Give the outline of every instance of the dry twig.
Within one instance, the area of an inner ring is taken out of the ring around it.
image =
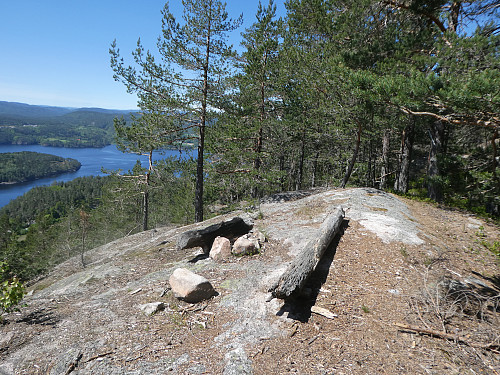
[[[105,353],[94,355],[96,356],[91,357],[88,359],[83,362],[86,363],[87,363],[96,359],[110,355],[114,353],[113,351],[110,351]]]
[[[472,342],[467,340],[463,337],[457,335],[444,332],[436,330],[419,327],[405,324],[401,323],[394,323],[394,325],[402,329],[416,332],[447,340],[453,341],[475,348],[483,349],[492,351],[496,353],[500,353],[500,344],[496,344],[493,342],[489,344],[481,344],[476,342]]]

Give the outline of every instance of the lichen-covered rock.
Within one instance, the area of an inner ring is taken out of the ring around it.
[[[213,244],[209,254],[210,258],[211,258],[217,261],[218,260],[224,260],[231,256],[231,245],[230,240],[224,237],[216,237]]]
[[[237,256],[250,255],[258,253],[260,249],[259,241],[246,235],[238,238],[235,242],[232,249],[232,253]]]
[[[212,285],[207,279],[188,270],[183,268],[178,268],[171,274],[169,281],[172,291],[176,297],[190,303],[196,303],[211,297],[216,293]]]

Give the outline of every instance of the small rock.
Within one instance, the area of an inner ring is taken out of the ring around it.
[[[2,337],[0,337],[0,347],[8,347],[10,343],[14,336],[14,332],[12,331],[2,335]],[[1,375],[1,371],[0,373]]]
[[[258,240],[250,238],[246,235],[241,237],[236,240],[233,246],[232,253],[237,256],[250,255],[258,253],[260,249]]]
[[[139,305],[139,307],[144,313],[148,315],[152,315],[156,313],[165,309],[165,306],[163,302],[152,302],[154,303],[149,303],[141,305]]]
[[[470,218],[468,218],[469,223],[467,224],[467,228],[470,229],[475,230],[479,230],[483,224],[482,222],[476,219]]]
[[[215,260],[223,260],[228,258],[231,254],[231,247],[230,240],[224,237],[217,236],[215,239],[209,254],[210,258],[214,259]]]
[[[264,244],[267,240],[265,235],[261,232],[258,230],[254,230],[252,233],[252,237],[253,237],[258,240],[260,245]]]
[[[176,297],[190,303],[196,303],[209,298],[215,294],[213,287],[207,279],[188,270],[183,268],[179,268],[174,271],[169,280],[173,292]]]

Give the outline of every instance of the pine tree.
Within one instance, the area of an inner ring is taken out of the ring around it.
[[[126,67],[114,42],[110,51],[112,58],[111,62],[115,73],[115,78],[124,82],[129,91],[141,93],[142,98],[152,98],[157,101],[165,101],[176,108],[182,119],[184,127],[176,133],[187,139],[195,136],[198,141],[196,174],[195,205],[195,221],[203,221],[203,215],[205,132],[215,117],[215,113],[225,93],[225,80],[232,72],[232,58],[235,54],[231,46],[227,44],[228,33],[240,26],[242,22],[242,16],[235,20],[229,18],[224,3],[217,0],[183,0],[182,23],[178,23],[175,17],[170,11],[168,3],[163,7],[162,32],[157,44],[159,63],[151,52],[145,53],[139,40],[137,49],[133,54],[136,65],[142,69],[138,72],[133,66]],[[193,134],[193,128],[197,134]]]
[[[276,89],[277,79],[280,28],[281,20],[276,18],[276,7],[271,0],[265,8],[259,1],[255,22],[242,33],[243,39],[241,44],[245,49],[240,57],[238,66],[240,71],[231,82],[234,88],[232,94],[225,103],[224,113],[220,115],[212,133],[211,152],[219,156],[217,162],[212,164],[215,170],[214,184],[219,185],[224,198],[231,201],[233,197],[250,194],[254,197],[261,196],[270,185],[277,175],[267,160],[277,145],[272,133],[277,125],[277,119],[279,111],[279,97]]]

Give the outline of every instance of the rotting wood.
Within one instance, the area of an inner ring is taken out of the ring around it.
[[[499,354],[500,344],[496,344],[492,343],[488,344],[483,344],[466,340],[465,338],[458,335],[446,333],[446,332],[439,331],[401,323],[394,323],[394,325],[403,330],[413,331],[419,333],[420,333],[447,340],[453,341],[475,348],[493,351],[494,352]]]
[[[345,215],[343,208],[339,205],[333,213],[327,217],[319,229],[317,238],[310,241],[291,263],[287,269],[278,280],[269,290],[274,298],[286,299],[296,292],[301,290],[309,276],[313,273],[317,265],[339,231]]]
[[[240,217],[234,217],[234,218],[202,228],[183,232],[178,238],[177,243],[177,247],[179,250],[196,247],[202,247],[205,254],[207,254],[210,250],[214,241],[217,236],[223,236],[229,238],[240,236],[249,232],[253,228],[253,224],[250,220],[246,220]]]

